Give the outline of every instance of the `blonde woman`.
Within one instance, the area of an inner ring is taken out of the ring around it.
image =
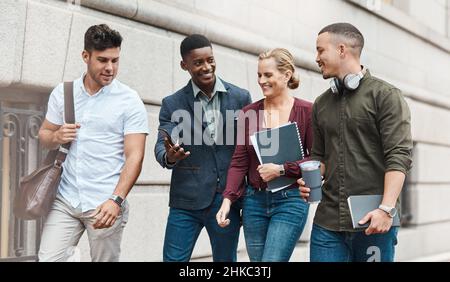
[[[256,119],[245,124],[244,134],[245,144],[237,145],[229,168],[226,188],[223,194],[224,199],[221,207],[216,216],[218,224],[223,227],[227,226],[230,222],[227,218],[231,204],[242,197],[243,203],[242,218],[247,250],[251,261],[289,261],[296,244],[303,230],[308,213],[309,206],[301,197],[296,183],[284,189],[274,192],[267,190],[267,182],[283,175],[294,178],[301,178],[299,163],[309,160],[312,143],[311,113],[312,103],[290,96],[289,90],[298,88],[299,80],[295,73],[295,67],[292,56],[287,49],[277,48],[261,54],[258,61],[258,82],[265,98],[247,106],[243,110],[245,116],[249,118],[248,111],[256,111]],[[249,138],[255,131],[281,126],[290,122],[297,122],[304,147],[304,159],[296,162],[288,162],[280,164],[268,164],[260,165],[257,156]],[[247,176],[247,185],[243,184]],[[248,124],[255,124],[254,128]]]

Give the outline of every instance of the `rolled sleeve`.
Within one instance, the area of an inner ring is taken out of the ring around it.
[[[412,151],[413,145],[411,133],[411,117],[409,108],[399,89],[394,88],[390,91],[380,96],[380,112],[378,116],[378,123],[383,147],[385,166],[385,171],[400,171],[406,174],[410,171],[412,163]]]
[[[125,119],[124,126],[124,135],[141,133],[142,134],[149,134],[147,112],[143,103],[140,98],[136,97],[130,105],[128,111],[128,113]]]
[[[63,111],[64,107],[64,101],[63,84],[59,84],[51,93],[49,98],[46,116],[46,120],[54,124],[59,125],[63,125],[64,123]]]

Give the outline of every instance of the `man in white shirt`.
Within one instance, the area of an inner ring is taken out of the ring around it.
[[[58,85],[50,95],[47,114],[39,133],[40,142],[49,149],[55,149],[63,144],[71,142],[71,146],[65,162],[56,200],[45,222],[38,256],[40,261],[66,261],[70,256],[71,251],[86,229],[91,249],[91,261],[119,261],[120,247],[123,230],[126,224],[128,215],[128,205],[125,199],[139,176],[144,156],[146,136],[148,132],[147,111],[137,92],[115,79],[118,71],[120,50],[122,39],[120,33],[103,24],[89,27],[85,35],[85,44],[82,57],[87,66],[87,72],[74,81],[74,94],[75,124],[65,124],[64,119],[64,101],[63,84]]]

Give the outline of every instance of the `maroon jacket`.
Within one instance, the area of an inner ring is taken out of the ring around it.
[[[255,151],[249,139],[252,134],[256,131],[262,130],[262,121],[258,115],[256,115],[257,122],[251,123],[256,126],[250,126],[250,121],[245,122],[245,129],[238,133],[238,140],[240,133],[244,134],[245,146],[238,143],[234,152],[228,172],[226,188],[223,194],[224,198],[228,198],[233,202],[240,198],[245,191],[244,180],[247,175],[249,185],[258,189],[263,189],[267,188],[267,184],[263,181],[258,172],[257,168],[260,164]],[[310,154],[312,146],[312,125],[311,121],[312,107],[312,103],[296,98],[289,117],[289,122],[296,122],[299,127],[300,135],[304,151],[305,158],[301,161],[284,163],[284,167],[287,177],[301,178],[301,172],[299,166],[300,163],[310,160]],[[264,98],[243,108],[243,113],[247,113],[250,109],[257,113],[264,110]]]

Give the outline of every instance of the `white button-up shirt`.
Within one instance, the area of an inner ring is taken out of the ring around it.
[[[72,142],[69,152],[63,166],[63,171],[58,191],[74,208],[80,207],[83,212],[94,209],[109,198],[115,189],[125,162],[124,151],[124,136],[128,134],[141,133],[148,134],[148,128],[147,113],[144,105],[137,92],[116,80],[101,89],[93,95],[89,95],[84,86],[83,76],[74,81],[74,96],[75,120],[82,126],[77,131],[76,140]],[[46,119],[53,124],[60,125],[64,124],[64,102],[63,85],[61,82],[52,92],[49,99]]]

